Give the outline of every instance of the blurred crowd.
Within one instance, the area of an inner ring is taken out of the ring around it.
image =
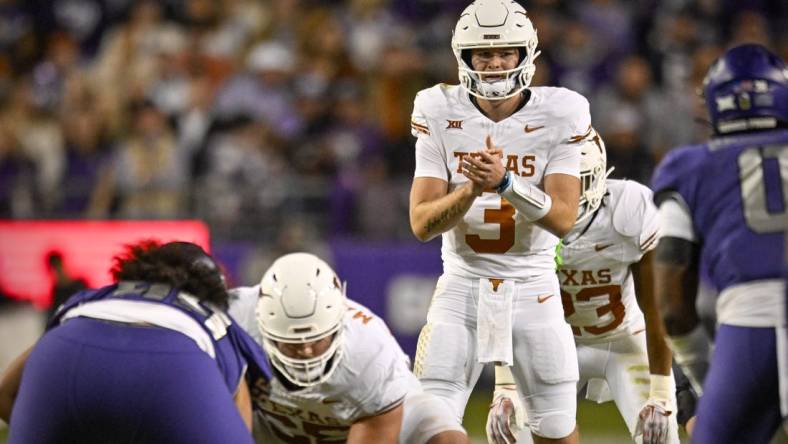
[[[451,30],[467,0],[0,0],[0,218],[128,218],[143,219],[200,218],[210,225],[215,239],[277,243],[350,236],[377,239],[409,238],[407,209],[414,141],[409,132],[409,117],[415,92],[438,82],[456,83],[456,64],[450,48]],[[670,148],[708,136],[696,91],[710,62],[728,45],[746,41],[762,43],[788,57],[788,2],[777,0],[746,1],[726,0],[523,0],[538,31],[540,51],[534,85],[567,86],[585,95],[591,101],[593,124],[605,139],[613,175],[647,182],[655,163]]]

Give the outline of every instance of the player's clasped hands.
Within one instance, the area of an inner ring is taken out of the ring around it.
[[[476,195],[480,195],[484,190],[494,190],[501,182],[505,174],[505,170],[501,160],[503,153],[501,149],[493,145],[491,138],[488,134],[485,140],[485,149],[464,157],[462,165],[462,172],[473,184],[474,191]]]

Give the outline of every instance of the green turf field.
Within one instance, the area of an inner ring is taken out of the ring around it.
[[[613,403],[607,403],[599,405],[584,401],[579,404],[579,422],[581,433],[581,442],[585,444],[627,444],[632,442],[628,437],[628,432],[623,422],[618,415]],[[484,430],[488,405],[491,396],[475,395],[470,398],[465,420],[466,427],[474,443],[486,443]],[[7,430],[0,424],[0,443],[6,443]]]
[[[579,405],[579,422],[581,433],[581,442],[585,444],[625,444],[633,442],[628,437],[628,433],[622,420],[620,419],[613,403],[598,405],[583,401]],[[488,405],[491,396],[475,395],[470,398],[465,420],[466,427],[474,443],[486,443],[484,430]],[[0,443],[6,443],[7,430],[0,424]]]
[[[629,438],[629,433],[623,421],[620,417],[614,403],[610,402],[602,404],[598,404],[587,401],[581,401],[578,406],[578,422],[580,430],[581,444],[626,444],[634,442]],[[491,394],[486,396],[475,393],[469,401],[465,418],[465,426],[474,443],[485,443],[486,439],[484,430],[488,405],[491,400]],[[689,442],[683,437],[681,442]]]

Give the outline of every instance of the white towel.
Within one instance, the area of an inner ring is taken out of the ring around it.
[[[499,362],[509,366],[513,365],[512,328],[512,314],[514,287],[514,282],[505,280],[481,278],[479,285],[479,294],[477,318],[477,358],[480,363]]]

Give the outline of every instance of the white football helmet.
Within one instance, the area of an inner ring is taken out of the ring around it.
[[[278,258],[265,273],[260,283],[260,294],[256,309],[256,316],[263,339],[263,346],[275,368],[292,383],[302,387],[314,386],[327,380],[337,367],[342,355],[343,318],[347,310],[346,304],[345,287],[328,264],[314,255],[305,253],[293,253]],[[309,358],[297,358],[288,356],[279,350],[276,343],[302,344],[319,340],[333,335],[332,343],[323,354]]]
[[[580,149],[581,156],[580,167],[581,193],[576,225],[588,219],[599,207],[606,192],[606,179],[615,168],[606,169],[606,151],[604,142],[597,132],[592,128],[589,135],[582,142]]]
[[[463,11],[454,30],[451,45],[457,61],[460,83],[471,95],[488,100],[500,100],[515,96],[529,86],[535,71],[534,61],[539,54],[536,50],[538,41],[536,31],[522,6],[515,1],[507,0],[476,0]],[[520,63],[515,69],[495,72],[504,78],[489,82],[483,80],[482,74],[489,75],[494,72],[475,71],[471,63],[470,50],[476,48],[508,48],[515,47],[520,51]]]

